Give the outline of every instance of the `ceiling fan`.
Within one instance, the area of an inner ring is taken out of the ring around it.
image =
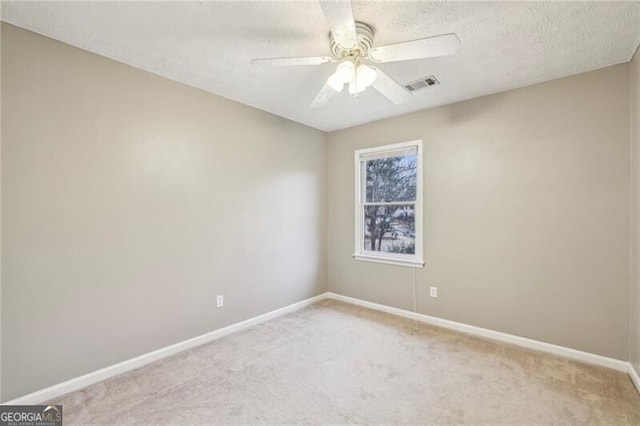
[[[336,70],[328,79],[311,104],[311,107],[319,107],[327,103],[332,96],[342,91],[347,83],[349,93],[356,96],[370,86],[394,103],[400,104],[411,99],[412,95],[377,67],[368,65],[364,62],[377,63],[395,62],[452,55],[457,52],[460,42],[456,35],[452,33],[384,46],[374,47],[373,42],[374,31],[371,26],[354,20],[350,0],[320,0],[322,9],[331,29],[329,37],[331,56],[307,57],[292,57],[253,59],[250,63],[271,66],[287,66],[318,65],[338,62]]]

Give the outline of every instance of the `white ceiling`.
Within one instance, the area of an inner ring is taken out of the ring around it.
[[[261,109],[322,130],[331,131],[426,108],[455,102],[600,68],[630,60],[640,40],[640,2],[378,2],[353,2],[354,18],[374,26],[376,46],[452,32],[462,41],[458,54],[451,57],[385,64],[379,66],[401,84],[429,75],[435,75],[442,85],[415,93],[411,102],[395,106],[373,90],[368,90],[355,99],[344,92],[334,97],[326,107],[312,110],[308,105],[336,65],[330,64],[308,67],[268,68],[249,65],[249,60],[258,57],[329,55],[328,28],[318,2],[85,2],[2,2],[2,20],[64,42]]]

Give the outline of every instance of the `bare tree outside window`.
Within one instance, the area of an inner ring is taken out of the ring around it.
[[[416,152],[407,154],[367,160],[363,162],[365,200],[363,200],[364,210],[364,249],[368,251],[378,251],[392,253],[415,254],[415,210],[417,179]]]

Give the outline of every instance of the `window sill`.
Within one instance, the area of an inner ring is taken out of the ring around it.
[[[398,258],[387,257],[379,256],[374,256],[362,254],[353,254],[353,258],[357,260],[379,263],[401,266],[409,267],[420,268],[424,267],[425,262],[420,260],[414,260]]]

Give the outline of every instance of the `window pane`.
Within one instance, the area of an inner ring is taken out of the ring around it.
[[[416,183],[417,171],[416,162],[417,158],[415,152],[404,155],[387,157],[368,160],[365,161],[366,202],[381,202],[416,201]]]
[[[364,207],[364,234],[365,238],[364,245],[364,249],[368,251],[378,251],[392,253],[415,254],[415,212],[414,205],[391,205],[375,206],[369,205]]]

